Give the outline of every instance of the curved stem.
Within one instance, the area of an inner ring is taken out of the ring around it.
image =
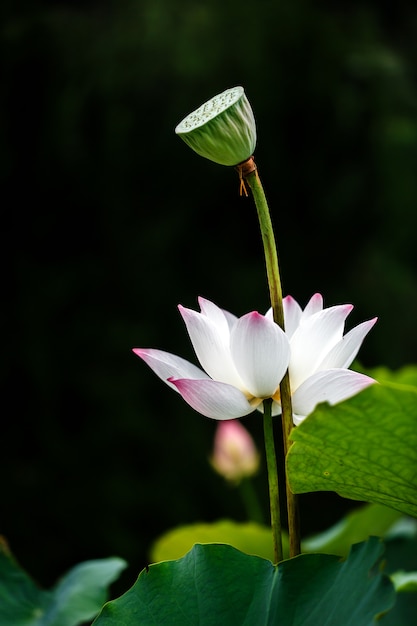
[[[285,331],[282,297],[282,291],[277,252],[273,228],[268,205],[261,181],[256,168],[245,177],[251,189],[257,210],[258,217],[264,250],[270,297],[274,321]],[[297,496],[290,491],[286,473],[286,489],[288,524],[290,547],[290,557],[295,556],[300,553],[300,535]],[[290,446],[290,433],[293,426],[291,394],[288,370],[280,384],[280,390],[282,413],[282,424],[285,456]]]
[[[268,399],[263,402],[264,410],[264,433],[266,456],[268,475],[270,506],[271,525],[273,538],[273,545],[274,563],[276,564],[283,560],[281,525],[279,495],[279,487],[274,440],[272,414],[272,399]]]
[[[277,252],[273,228],[265,193],[256,169],[246,179],[251,189],[256,206],[265,255],[266,266],[271,305],[273,310],[274,321],[284,330],[284,317],[282,301],[282,291]]]

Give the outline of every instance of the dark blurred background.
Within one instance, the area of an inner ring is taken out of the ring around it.
[[[379,315],[379,322],[366,341],[359,357],[366,368],[383,364],[393,368],[416,360],[417,89],[416,64],[417,8],[412,2],[271,2],[137,0],[62,2],[1,2],[1,124],[0,147],[2,186],[2,405],[0,466],[2,487],[0,528],[20,562],[43,585],[51,585],[67,568],[81,560],[119,554],[130,562],[125,584],[129,586],[146,562],[152,540],[176,524],[230,517],[244,521],[245,513],[238,492],[227,487],[207,464],[216,423],[196,414],[131,353],[132,346],[155,346],[193,359],[192,349],[175,305],[195,307],[200,294],[239,315],[269,307],[263,256],[253,201],[239,197],[237,173],[198,157],[174,135],[174,127],[189,112],[228,86],[243,85],[255,112],[258,129],[257,163],[270,203],[277,236],[285,293],[290,293],[304,306],[315,290],[324,293],[326,305],[348,302],[356,304],[349,325]],[[327,528],[349,504],[332,494],[302,497],[303,533]],[[254,414],[243,421],[262,447],[261,419]],[[267,487],[264,467],[255,482],[267,512]]]

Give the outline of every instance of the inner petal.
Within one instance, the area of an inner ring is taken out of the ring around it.
[[[230,336],[229,325],[225,312],[212,302],[199,296],[198,300],[202,314],[206,316],[216,327],[225,344],[228,344]]]
[[[290,371],[291,386],[293,393],[303,381],[314,373],[326,355],[343,337],[345,319],[352,309],[352,305],[339,305],[317,312],[306,319],[302,319],[297,329],[291,339],[291,352]]]
[[[291,338],[298,326],[302,315],[302,312],[301,308],[296,300],[290,296],[286,296],[283,300],[284,317],[285,329],[286,334],[289,339]]]
[[[256,312],[252,312],[240,318],[236,323],[231,332],[231,353],[236,368],[246,388],[255,398],[270,398],[276,392],[288,366],[290,352],[288,338],[278,325]]]
[[[185,323],[197,357],[204,370],[212,379],[233,385],[242,390],[244,389],[244,385],[235,367],[230,351],[228,336],[228,329],[226,335],[224,329],[220,329],[212,319],[203,314],[183,307],[180,304],[179,309]],[[223,322],[227,325],[226,318]]]

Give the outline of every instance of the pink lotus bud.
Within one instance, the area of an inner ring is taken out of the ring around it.
[[[251,435],[241,424],[238,420],[228,420],[219,422],[216,432],[214,442],[214,451],[211,459],[211,464],[216,471],[230,481],[238,482],[243,478],[255,474],[259,466],[259,455]]]

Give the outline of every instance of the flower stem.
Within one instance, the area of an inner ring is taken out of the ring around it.
[[[289,542],[289,553],[290,557],[296,556],[301,553],[300,538],[300,527],[298,499],[296,495],[291,491],[288,480],[287,472],[285,470],[286,482],[286,493]],[[292,428],[292,410],[291,395],[288,371],[281,382],[280,390],[282,413],[282,424],[284,444],[284,453],[286,458],[291,444],[290,439],[290,435]]]
[[[245,164],[241,166],[240,175],[244,177],[251,189],[257,210],[265,257],[270,297],[274,320],[284,331],[284,315],[282,297],[282,291],[277,252],[273,228],[267,201],[256,167],[251,156],[252,162],[248,169],[249,173],[245,175],[244,170]],[[298,506],[297,497],[291,492],[286,475],[286,489],[288,524],[290,548],[290,557],[295,556],[300,553],[300,540]],[[293,427],[291,394],[288,370],[280,384],[280,392],[282,412],[282,424],[285,456],[290,446],[290,433]]]
[[[271,523],[273,539],[273,545],[274,563],[276,564],[283,560],[281,523],[280,513],[279,490],[278,476],[275,449],[274,440],[272,414],[272,399],[268,399],[263,402],[264,408],[264,433],[266,456],[268,475],[269,490]]]

